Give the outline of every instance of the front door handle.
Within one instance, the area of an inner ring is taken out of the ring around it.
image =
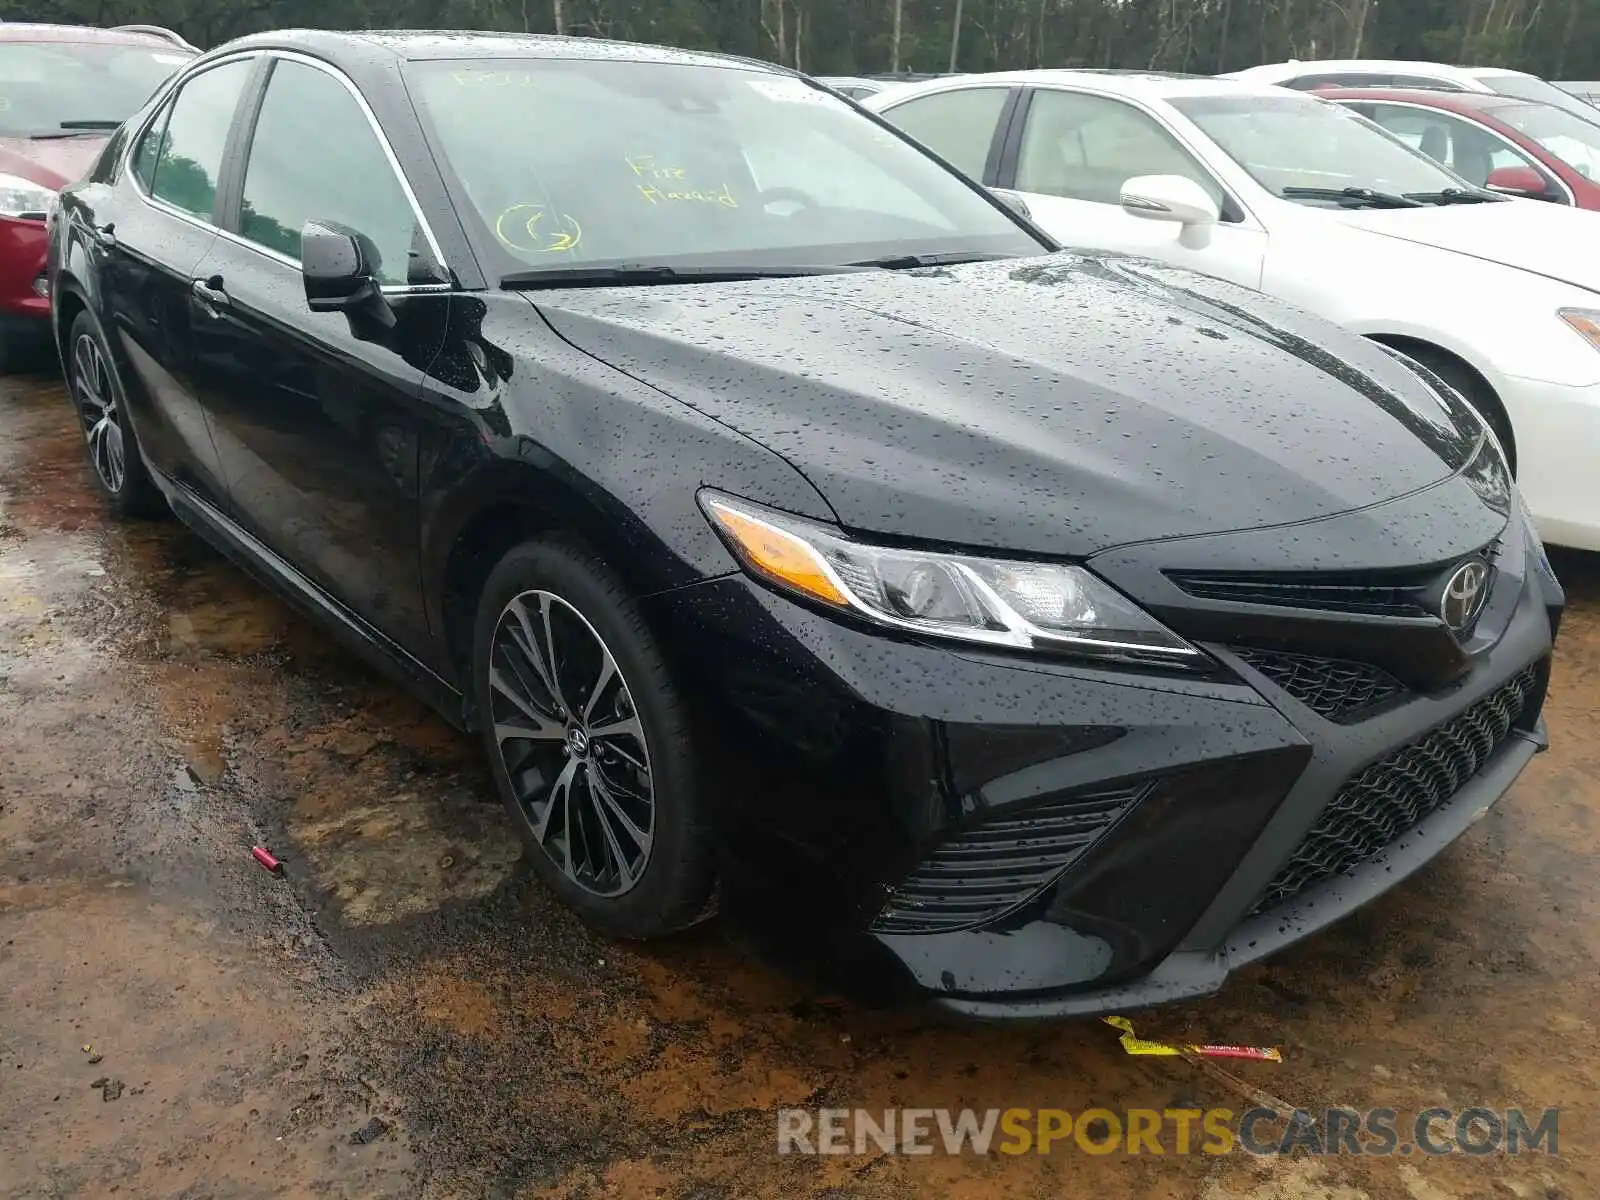
[[[213,317],[221,317],[222,311],[231,306],[231,301],[224,288],[223,280],[220,275],[214,275],[205,280],[197,279],[191,283],[191,293],[200,308]]]

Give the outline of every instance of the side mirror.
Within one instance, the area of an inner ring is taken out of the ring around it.
[[[304,224],[301,234],[301,265],[304,289],[308,305],[313,311],[324,312],[340,311],[374,317],[388,328],[395,323],[394,313],[385,300],[375,277],[377,255],[369,240],[352,230],[312,219]]]
[[[1209,243],[1211,229],[1220,219],[1219,207],[1208,192],[1195,181],[1178,175],[1152,175],[1130,178],[1121,187],[1119,200],[1124,213],[1143,219],[1172,222],[1180,225],[1179,242],[1191,248],[1201,248]]]
[[[1125,212],[1140,218],[1175,222],[1187,226],[1202,226],[1216,223],[1220,217],[1219,206],[1198,183],[1183,176],[1169,175],[1151,175],[1131,178],[1124,183],[1120,192],[1120,203]]]
[[[1002,188],[990,188],[991,193],[1011,210],[1024,219],[1031,221],[1031,212],[1028,206],[1021,196],[1015,192]]]
[[[1485,186],[1490,190],[1499,192],[1532,197],[1543,197],[1548,189],[1546,181],[1534,168],[1523,165],[1496,168],[1488,175]]]

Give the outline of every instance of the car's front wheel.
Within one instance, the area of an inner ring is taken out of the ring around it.
[[[146,467],[127,409],[124,393],[98,326],[87,311],[79,314],[70,329],[65,367],[66,381],[86,439],[87,454],[97,487],[118,516],[154,516],[164,512],[165,504]]]
[[[657,643],[621,582],[592,553],[564,541],[537,541],[513,548],[492,572],[481,595],[474,634],[473,679],[486,748],[497,784],[541,879],[590,926],[608,935],[641,939],[661,936],[692,924],[707,911],[712,886],[711,855],[688,720]]]

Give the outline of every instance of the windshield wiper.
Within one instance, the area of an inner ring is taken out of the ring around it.
[[[1400,208],[1424,206],[1422,201],[1404,195],[1379,191],[1363,187],[1327,188],[1290,186],[1281,189],[1281,195],[1287,198],[1325,199],[1338,201],[1344,207]]]
[[[935,254],[915,254],[893,255],[849,264],[855,267],[891,270],[902,270],[933,266],[948,265],[985,261],[996,261],[1009,256],[966,251]]]
[[[738,266],[730,267],[677,267],[661,265],[621,264],[609,266],[580,266],[516,272],[501,277],[499,283],[502,288],[517,289],[725,282],[845,273],[866,268],[847,266],[825,265]]]
[[[66,130],[115,130],[123,124],[122,120],[110,119],[78,119],[59,122],[59,128]]]
[[[1406,193],[1408,198],[1436,205],[1444,205],[1468,203],[1500,202],[1511,198],[1484,190],[1452,188],[1447,188],[1438,192],[1430,193]]]

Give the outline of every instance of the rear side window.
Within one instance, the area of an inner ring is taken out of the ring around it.
[[[971,178],[982,182],[989,152],[1009,88],[987,87],[939,93],[910,100],[881,113],[884,118],[949,162]]]
[[[227,137],[241,95],[254,65],[254,60],[237,60],[201,73],[184,83],[169,111],[164,126],[160,118],[150,128],[135,153],[136,170],[153,197],[207,222],[211,222]],[[153,151],[149,147],[152,138],[158,139]]]
[[[341,226],[364,235],[377,255],[376,278],[383,284],[405,284],[420,231],[414,211],[370,123],[357,101],[339,80],[321,69],[286,60],[275,63],[257,121],[245,173],[239,231],[245,239],[299,261],[302,226],[309,220]]]

